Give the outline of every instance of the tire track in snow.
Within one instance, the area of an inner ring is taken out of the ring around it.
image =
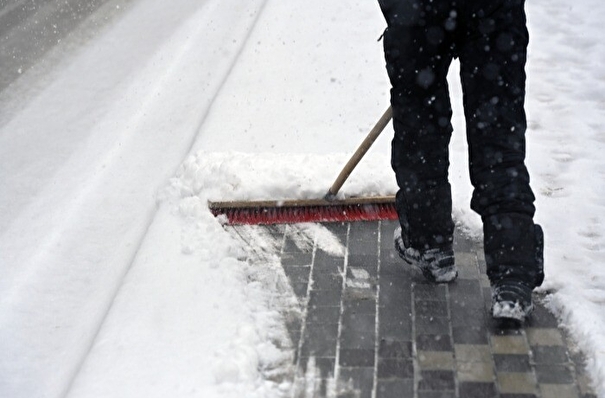
[[[261,12],[242,18],[241,11],[262,9],[266,1],[256,4],[227,4],[214,1],[182,4],[195,8],[193,12],[159,1],[140,3],[129,13],[139,27],[141,19],[148,24],[161,16],[163,25],[175,26],[167,37],[161,36],[156,55],[144,65],[142,72],[118,83],[122,91],[98,92],[90,100],[112,102],[75,153],[62,164],[34,199],[1,236],[0,245],[8,250],[1,268],[6,271],[1,284],[0,313],[0,391],[8,396],[66,396],[91,350],[157,213],[154,191],[164,184],[185,156],[199,132],[200,114],[204,115],[226,79],[246,41],[232,43],[233,35],[248,37]],[[36,112],[36,106],[50,107],[58,91],[63,97],[66,83],[83,76],[82,65],[90,64],[88,57],[116,56],[113,49],[121,46],[114,36],[130,37],[132,19],[124,18],[83,54],[61,74],[59,82],[51,86],[26,112]],[[57,104],[56,119],[40,120],[42,129],[49,131],[70,125],[70,120],[62,120],[61,104]],[[239,21],[235,26],[212,20],[219,7],[228,7],[217,15]],[[22,118],[32,131],[37,121],[27,117]],[[169,23],[162,7],[170,8]],[[217,49],[214,53],[206,49],[198,51],[205,46]],[[81,103],[66,103],[62,105],[78,107]],[[174,130],[186,138],[174,138]]]
[[[81,358],[75,372],[72,376],[62,396],[67,397],[69,396],[74,382],[77,378],[87,357],[89,356],[96,341],[103,327],[104,323],[111,311],[121,288],[138,255],[141,248],[146,238],[150,228],[157,214],[157,207],[146,218],[145,230],[136,244],[136,248],[127,264],[111,297],[111,300],[103,314],[102,318],[99,322],[94,335],[91,340],[85,353]],[[263,0],[256,13],[239,48],[233,57],[216,90],[212,96],[207,107],[198,122],[188,146],[186,153],[189,154],[194,146],[199,134],[206,119],[212,108],[214,101],[219,95],[238,61],[252,34],[264,10],[268,0]],[[207,13],[213,13],[212,8],[219,8],[221,5],[219,0],[215,0],[203,8],[210,8]],[[163,81],[157,85],[159,89],[164,85]],[[185,56],[185,47],[179,56]],[[147,102],[152,102],[153,98],[149,97]],[[174,170],[175,172],[180,167],[180,163]],[[150,105],[146,104],[143,108],[147,108]],[[142,117],[145,111],[141,111]]]
[[[238,62],[254,31],[261,16],[265,10],[269,0],[262,0],[262,2],[259,6],[259,9],[246,35],[229,68],[223,78],[218,88],[215,92],[211,99],[210,104],[206,109],[199,121],[196,130],[196,135],[191,141],[189,146],[188,153],[191,153],[202,130],[202,128],[212,110],[214,104],[224,87]]]

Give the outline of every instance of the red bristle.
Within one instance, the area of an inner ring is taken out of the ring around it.
[[[228,218],[228,224],[234,225],[249,224],[278,224],[312,222],[340,222],[386,220],[393,220],[397,219],[397,215],[395,207],[393,203],[388,203],[384,204],[343,205],[339,204],[324,206],[280,207],[241,208],[237,209],[230,208],[224,209],[217,208],[211,210],[215,216],[224,215]]]

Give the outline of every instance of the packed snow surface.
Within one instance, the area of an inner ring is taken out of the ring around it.
[[[0,98],[0,397],[47,397],[284,396],[290,391],[291,342],[284,330],[284,317],[299,307],[280,267],[273,238],[250,227],[236,236],[225,231],[207,210],[207,200],[321,198],[353,151],[388,105],[389,90],[379,38],[385,26],[377,2],[189,0],[132,0],[95,35],[74,35],[45,56],[54,60],[44,72],[29,68]],[[527,3],[531,39],[528,70],[528,163],[537,200],[536,221],[544,226],[546,279],[543,288],[554,311],[588,357],[588,367],[600,397],[605,397],[605,156],[605,45],[601,39],[605,5],[601,0],[538,0]],[[454,63],[450,76],[455,114],[450,169],[456,222],[472,235],[481,236],[480,219],[468,209],[471,196],[457,67]],[[389,165],[389,129],[385,131],[342,189],[341,195],[390,194],[397,189]],[[317,240],[325,249],[342,256],[337,240],[318,225],[292,225],[302,245]],[[258,245],[251,253],[241,243],[241,234]]]

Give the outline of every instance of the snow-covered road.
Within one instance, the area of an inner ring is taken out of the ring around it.
[[[0,134],[0,157],[2,164],[0,207],[0,251],[2,255],[0,289],[0,390],[3,396],[63,396],[69,389],[106,317],[157,211],[156,196],[188,153],[213,100],[222,85],[255,21],[263,2],[179,1],[175,2],[147,1],[134,4],[85,45],[72,51],[56,47],[53,51],[66,51],[67,55],[51,72],[52,78],[19,112],[3,114],[3,125]],[[19,98],[20,92],[7,90],[3,95]]]
[[[376,2],[238,0],[112,0],[95,2],[71,27],[61,27],[61,41],[56,44],[47,36],[26,63],[8,62],[7,85],[0,98],[0,397],[280,396],[289,386],[265,379],[262,370],[281,364],[288,353],[271,342],[283,339],[280,314],[269,306],[265,285],[248,281],[263,279],[243,263],[241,249],[206,211],[206,199],[303,197],[321,194],[388,103],[388,85],[379,41],[384,24]],[[552,307],[589,355],[590,369],[601,395],[605,394],[605,303],[603,175],[605,59],[601,22],[605,16],[605,2],[585,0],[571,6],[565,0],[538,0],[527,5],[532,39],[528,69],[529,165],[538,199],[538,221],[546,227],[547,290],[552,291]],[[470,196],[459,89],[452,72],[456,130],[451,171],[457,220],[475,234],[481,232],[477,217],[468,210]],[[384,193],[395,189],[388,163],[389,141],[387,130],[344,188],[347,193]],[[0,18],[24,2],[1,2]]]

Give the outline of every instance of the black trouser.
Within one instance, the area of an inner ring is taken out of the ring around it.
[[[533,215],[535,198],[529,185],[529,175],[524,163],[526,120],[524,109],[526,52],[528,40],[523,0],[379,0],[388,25],[384,35],[384,46],[388,74],[392,85],[391,98],[395,136],[392,142],[392,165],[398,182],[397,204],[400,221],[412,247],[419,249],[443,247],[451,244],[453,232],[451,189],[448,180],[448,147],[452,131],[451,120],[452,113],[446,77],[452,58],[460,58],[463,99],[467,128],[471,181],[474,187],[471,208],[483,218],[486,258],[491,281],[507,276],[532,282],[538,279],[536,270]]]

